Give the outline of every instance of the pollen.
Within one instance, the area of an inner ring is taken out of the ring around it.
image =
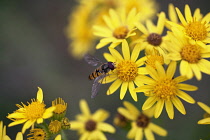
[[[32,103],[27,106],[24,105],[25,114],[26,118],[31,120],[35,119],[42,118],[43,115],[45,111],[45,104],[43,103],[39,103],[41,102],[34,100],[36,99],[32,99]]]
[[[159,82],[158,80],[154,88],[154,92],[155,96],[159,98],[159,99],[168,100],[169,100],[175,96],[176,96],[177,91],[178,89],[177,84],[178,83],[173,80],[174,79],[162,78],[164,79],[160,79]]]
[[[131,61],[125,61],[127,60],[123,61],[118,64],[117,65],[116,69],[119,80],[120,79],[125,82],[128,81],[133,81],[138,74],[138,69],[136,63],[135,63]]]
[[[199,46],[193,45],[185,45],[182,49],[180,53],[183,60],[185,60],[189,62],[190,63],[197,63],[201,58],[201,50]]]
[[[96,124],[96,122],[92,120],[88,120],[85,125],[85,129],[88,131],[92,131],[96,129],[97,122]]]
[[[144,128],[146,128],[150,122],[150,118],[145,115],[143,113],[139,115],[136,121],[136,125],[139,127]]]
[[[36,129],[31,129],[29,134],[26,136],[30,136],[30,137],[26,139],[30,140],[44,140],[48,139],[49,135],[48,137],[46,133],[43,129],[39,128],[34,128]]]
[[[164,63],[164,59],[162,55],[158,54],[153,54],[151,55],[147,55],[147,57],[146,64],[154,68],[155,70],[156,68],[155,64],[157,60],[162,66]]]
[[[117,28],[116,28],[113,33],[113,36],[118,39],[125,39],[129,31],[127,27],[128,26],[121,26]]]
[[[186,34],[194,40],[198,41],[202,41],[202,40],[206,39],[208,33],[207,28],[205,25],[206,22],[202,23],[200,22],[202,21],[194,21],[194,20],[191,22],[186,26],[185,25],[185,30]]]
[[[159,46],[162,42],[162,36],[156,33],[152,33],[148,35],[150,36],[147,37],[147,42],[152,45],[155,46]]]
[[[54,120],[50,122],[49,127],[48,127],[50,132],[53,134],[54,134],[58,133],[61,129],[61,122],[57,120]]]
[[[52,102],[52,106],[56,106],[56,110],[55,108],[54,113],[59,114],[61,114],[65,112],[67,108],[67,103],[63,102],[65,101],[61,99],[63,98],[58,98]]]

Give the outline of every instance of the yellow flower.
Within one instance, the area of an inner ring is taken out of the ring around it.
[[[138,13],[140,13],[141,16],[140,21],[143,22],[148,19],[149,19],[153,18],[155,14],[158,9],[158,7],[155,1],[153,0],[119,0],[118,5],[119,3],[118,7],[122,7],[126,9],[126,13],[128,13],[131,9],[136,8]]]
[[[32,126],[33,127],[35,122],[39,124],[43,122],[43,118],[44,119],[50,118],[53,114],[54,109],[55,111],[55,107],[50,107],[46,109],[43,100],[43,94],[42,89],[38,87],[37,98],[38,99],[34,99],[30,100],[33,102],[29,103],[28,101],[28,105],[26,105],[22,103],[22,105],[16,104],[18,105],[16,105],[19,109],[8,115],[7,118],[8,118],[15,122],[13,122],[8,125],[9,127],[20,124],[25,123],[23,126],[22,131],[22,133],[24,133],[26,129],[27,129]]]
[[[108,53],[104,53],[104,57],[105,57],[107,61],[116,63],[116,68],[112,71],[109,74],[102,82],[103,83],[108,83],[113,82],[107,91],[107,95],[113,94],[121,85],[120,94],[120,99],[122,100],[124,97],[128,88],[132,97],[136,102],[137,100],[137,96],[135,90],[134,92],[135,85],[141,86],[142,84],[140,77],[139,79],[140,74],[147,74],[145,67],[139,67],[143,65],[144,65],[145,57],[138,59],[138,57],[140,53],[140,48],[137,46],[135,46],[132,52],[132,54],[130,54],[130,49],[127,42],[123,40],[122,45],[122,49],[123,57],[116,49],[112,48],[109,48],[111,54]]]
[[[32,129],[31,129],[29,134],[26,136],[31,136],[26,139],[30,140],[48,140],[50,136],[48,135],[50,134],[43,129],[41,128],[34,128]]]
[[[136,43],[140,46],[143,51],[144,48],[146,52],[150,51],[155,49],[159,51],[160,54],[164,57],[164,61],[167,62],[166,59],[165,54],[167,53],[165,47],[166,49],[166,43],[165,45],[166,39],[167,38],[162,36],[165,24],[166,19],[164,11],[163,13],[162,11],[159,15],[157,23],[157,26],[154,25],[151,20],[147,20],[146,23],[146,27],[142,24],[144,23],[136,23],[136,26],[143,34],[140,38],[133,42]]]
[[[95,45],[96,37],[93,35],[92,30],[93,19],[90,19],[91,11],[93,10],[92,7],[85,5],[78,5],[74,10],[74,11],[69,18],[69,24],[66,29],[66,33],[67,37],[71,40],[69,46],[68,50],[74,57],[78,58],[82,58],[84,55],[85,54],[89,52],[93,52],[94,47],[93,46]]]
[[[126,101],[123,102],[125,108],[121,107],[118,108],[118,112],[125,116],[128,119],[132,121],[131,124],[131,130],[128,132],[127,137],[129,139],[142,140],[144,135],[145,135],[146,139],[149,140],[155,140],[155,138],[153,132],[161,136],[165,136],[167,135],[167,131],[159,126],[151,122],[151,117],[153,116],[154,110],[153,108],[148,110],[146,110],[141,113],[135,106],[130,103]]]
[[[179,98],[183,99],[184,100],[189,103],[195,103],[195,100],[190,96],[182,90],[193,91],[197,90],[197,86],[187,85],[189,84],[179,83],[187,80],[187,78],[183,76],[179,76],[175,78],[174,79],[174,75],[176,68],[176,62],[171,62],[168,67],[166,72],[164,69],[164,67],[157,62],[156,65],[156,70],[150,66],[146,67],[148,72],[151,77],[152,78],[145,76],[141,76],[140,78],[146,85],[141,86],[135,89],[136,92],[144,92],[147,97],[148,95],[148,99],[143,103],[142,110],[145,110],[151,108],[154,104],[155,108],[155,112],[154,117],[157,118],[159,117],[165,104],[166,110],[170,119],[174,119],[174,111],[173,104],[182,114],[186,114],[185,108]]]
[[[3,121],[0,121],[0,140],[12,140],[9,138],[10,137],[6,135],[6,126],[3,126]],[[14,140],[23,140],[23,136],[21,132],[18,132],[16,136],[16,139]]]
[[[169,23],[171,26],[180,30],[182,34],[183,34],[188,38],[192,41],[191,42],[195,44],[196,43],[204,47],[206,43],[210,43],[210,31],[209,33],[210,27],[210,13],[203,17],[201,13],[200,14],[200,9],[197,8],[194,13],[192,16],[192,14],[189,5],[185,5],[185,18],[179,9],[177,7],[176,10],[177,14],[181,22],[181,24],[176,23],[168,21],[168,25]]]
[[[62,98],[58,98],[53,101],[52,102],[52,106],[55,106],[57,108],[52,112],[54,113],[53,118],[54,119],[60,120],[64,117],[65,117],[66,112],[67,108],[67,103],[65,103],[65,102]]]
[[[109,115],[110,114],[106,111],[102,109],[97,110],[94,114],[91,114],[87,103],[85,100],[81,100],[80,103],[80,107],[82,114],[77,115],[76,118],[77,120],[69,122],[71,123],[71,129],[74,130],[78,130],[79,134],[81,135],[79,139],[80,140],[107,140],[107,139],[103,132],[115,133],[115,128],[109,124],[104,122],[103,121],[107,119]]]
[[[118,12],[112,9],[109,10],[109,16],[105,15],[104,18],[104,20],[106,24],[106,26],[98,26],[96,25],[93,27],[94,31],[94,35],[98,36],[102,38],[98,44],[97,43],[96,49],[99,49],[111,43],[111,45],[109,46],[115,47],[121,43],[123,41],[129,37],[135,35],[135,32],[133,32],[135,29],[134,22],[135,22],[139,21],[140,17],[135,8],[134,8],[127,14],[126,14],[124,9],[118,13],[120,13],[121,14],[116,13]]]
[[[205,111],[206,111],[206,114],[204,114],[204,119],[198,121],[198,124],[210,124],[210,107],[205,104],[201,102],[197,102],[198,105]]]
[[[201,80],[202,77],[201,72],[203,72],[207,74],[210,74],[210,62],[205,58],[210,58],[210,45],[205,45],[208,46],[204,48],[198,44],[192,44],[192,42],[190,42],[188,38],[184,38],[186,37],[180,35],[180,31],[174,28],[172,29],[172,33],[167,36],[170,37],[170,42],[168,42],[168,52],[167,58],[174,61],[181,61],[180,64],[180,72],[182,76],[186,76],[189,80],[190,79],[195,75],[195,78],[196,76],[197,80]]]

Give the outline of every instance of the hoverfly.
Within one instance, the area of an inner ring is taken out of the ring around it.
[[[84,57],[85,61],[89,64],[93,66],[98,66],[96,65],[102,64],[96,68],[89,76],[90,81],[91,80],[94,80],[92,87],[92,91],[91,98],[94,98],[97,94],[99,90],[100,84],[101,86],[100,80],[101,80],[106,77],[108,73],[110,70],[114,70],[115,69],[115,65],[114,62],[109,62],[103,63],[98,59],[93,56],[92,56],[88,54],[87,53]]]

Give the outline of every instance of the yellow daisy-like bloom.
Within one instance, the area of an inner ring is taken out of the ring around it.
[[[71,41],[68,49],[71,54],[76,58],[82,58],[84,55],[85,54],[89,52],[92,52],[94,48],[93,46],[95,45],[96,37],[93,35],[92,26],[93,19],[90,19],[91,11],[93,10],[92,7],[93,6],[83,5],[78,5],[74,10],[74,11],[69,18],[70,23],[67,27],[66,30],[66,34],[67,36]]]
[[[197,102],[198,105],[205,111],[207,112],[204,114],[204,119],[198,121],[198,124],[210,124],[210,107],[205,104],[201,102]]]
[[[27,129],[32,126],[33,127],[35,122],[39,124],[43,122],[43,118],[44,119],[50,118],[53,114],[54,109],[55,111],[55,107],[50,107],[46,109],[45,106],[46,106],[43,101],[43,94],[42,89],[38,87],[37,98],[38,99],[32,99],[30,104],[28,101],[28,105],[26,105],[22,103],[22,105],[16,104],[18,105],[16,105],[19,109],[8,115],[7,118],[8,118],[15,122],[13,122],[8,125],[9,127],[20,124],[25,123],[23,126],[22,131],[22,133],[24,133],[26,129]]]
[[[7,135],[6,134],[6,127],[7,126],[3,125],[3,121],[0,121],[0,140],[11,140],[9,136]],[[16,136],[16,139],[14,140],[23,140],[23,136],[21,132],[18,132]]]
[[[131,130],[128,132],[127,137],[129,139],[142,140],[144,135],[145,135],[146,139],[149,140],[155,140],[155,138],[153,132],[161,136],[165,136],[167,135],[167,131],[159,126],[151,122],[151,117],[152,117],[154,113],[154,109],[153,108],[148,110],[146,110],[141,113],[135,106],[130,103],[126,101],[123,102],[125,108],[121,107],[118,108],[118,112],[125,116],[128,119],[132,121],[131,124]]]
[[[104,18],[104,20],[106,24],[106,26],[98,26],[96,25],[93,27],[94,31],[94,35],[98,36],[102,38],[98,44],[97,43],[96,49],[99,49],[111,43],[110,47],[115,47],[121,43],[123,41],[129,37],[135,35],[135,32],[133,32],[135,29],[134,22],[135,22],[139,21],[140,17],[135,8],[133,8],[127,15],[124,9],[120,12],[121,14],[119,15],[116,10],[110,9],[109,12],[109,16],[105,15]]]
[[[210,58],[210,45],[205,45],[209,47],[206,47],[204,48],[198,44],[192,44],[192,43],[189,39],[182,36],[180,34],[181,31],[177,30],[173,28],[172,30],[173,34],[172,33],[167,36],[170,37],[170,42],[168,42],[168,51],[169,53],[167,58],[174,61],[181,61],[180,66],[180,72],[182,76],[185,76],[190,79],[195,75],[195,77],[198,79],[196,80],[201,80],[202,77],[201,72],[203,72],[207,74],[210,74],[210,62],[206,59],[204,58]]]
[[[180,30],[182,34],[183,34],[188,38],[195,44],[196,43],[204,47],[206,43],[210,43],[210,13],[203,17],[201,13],[200,14],[200,9],[197,8],[194,13],[192,16],[192,14],[189,5],[185,5],[185,12],[184,10],[185,18],[183,15],[180,10],[176,7],[176,11],[179,18],[181,22],[181,25],[173,22],[168,22],[171,26],[176,28]]]
[[[138,22],[135,24],[136,26],[143,34],[139,39],[134,42],[135,43],[136,43],[140,46],[143,51],[144,48],[146,52],[149,51],[154,50],[154,49],[158,50],[160,54],[164,57],[164,61],[168,62],[166,60],[165,54],[167,53],[165,49],[166,47],[166,43],[165,45],[166,39],[167,38],[162,36],[162,35],[165,24],[166,19],[164,11],[163,13],[162,11],[159,15],[157,23],[157,26],[154,25],[151,20],[147,20],[146,23],[146,28],[143,23],[140,23]]]
[[[174,111],[173,104],[182,114],[186,114],[185,108],[179,98],[183,99],[184,100],[189,103],[195,103],[195,100],[190,96],[182,90],[193,91],[197,90],[197,88],[198,87],[187,84],[181,83],[179,83],[187,80],[187,78],[183,76],[179,76],[175,78],[174,79],[174,75],[176,68],[176,62],[171,62],[168,67],[166,72],[164,69],[164,67],[157,62],[156,65],[156,71],[153,67],[149,66],[146,67],[148,72],[151,77],[152,78],[145,76],[141,76],[140,78],[146,85],[141,86],[135,89],[136,92],[144,92],[147,97],[148,95],[148,99],[145,102],[142,107],[142,110],[145,110],[151,108],[154,104],[155,108],[155,112],[154,117],[157,118],[159,117],[165,104],[166,110],[170,119],[174,119]]]
[[[69,122],[71,123],[71,129],[74,130],[78,130],[79,134],[81,135],[79,139],[80,140],[107,140],[107,139],[103,132],[115,133],[115,128],[109,124],[104,122],[103,121],[107,119],[109,115],[110,114],[106,111],[102,109],[97,110],[94,114],[91,114],[87,103],[85,100],[81,100],[80,103],[80,107],[82,114],[77,115],[76,118],[77,120]]]
[[[120,5],[117,7],[125,7],[126,11],[127,14],[131,9],[136,8],[138,13],[140,13],[141,16],[140,21],[143,22],[148,19],[149,19],[153,18],[155,14],[158,9],[158,7],[157,3],[153,0],[119,0],[118,4]]]
[[[54,113],[53,118],[54,119],[60,120],[65,116],[67,108],[67,103],[65,103],[65,102],[62,98],[58,98],[53,101],[52,102],[52,106],[56,107],[56,109],[52,112]]]
[[[40,128],[33,128],[35,129],[31,129],[29,134],[26,136],[31,136],[26,139],[30,140],[48,140],[49,138],[49,136],[48,131],[47,133],[44,129]]]
[[[50,133],[54,134],[58,133],[61,129],[61,125],[62,125],[60,121],[56,120],[51,120],[51,121],[48,127]]]
[[[113,82],[107,91],[107,95],[113,94],[121,85],[120,94],[120,99],[122,100],[124,97],[128,88],[132,97],[136,102],[137,100],[137,95],[135,91],[134,92],[135,85],[139,86],[143,85],[142,84],[140,77],[140,74],[147,74],[145,67],[139,67],[143,65],[144,65],[144,61],[147,59],[144,57],[138,59],[138,57],[140,53],[140,47],[139,47],[136,45],[133,50],[131,54],[130,53],[130,49],[127,42],[123,40],[122,45],[122,49],[123,57],[116,49],[112,48],[109,48],[111,54],[107,53],[104,53],[104,57],[105,57],[107,61],[116,63],[116,68],[112,71],[109,74],[102,82],[103,83],[108,83]]]

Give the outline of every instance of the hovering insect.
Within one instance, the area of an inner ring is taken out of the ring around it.
[[[108,73],[110,70],[114,70],[115,69],[115,65],[114,62],[109,62],[103,63],[98,59],[91,55],[87,54],[84,57],[85,61],[89,64],[93,66],[98,66],[96,65],[102,64],[96,68],[89,76],[90,81],[91,80],[94,80],[92,87],[92,91],[91,98],[94,98],[97,94],[99,90],[101,83],[99,81],[106,77]]]

